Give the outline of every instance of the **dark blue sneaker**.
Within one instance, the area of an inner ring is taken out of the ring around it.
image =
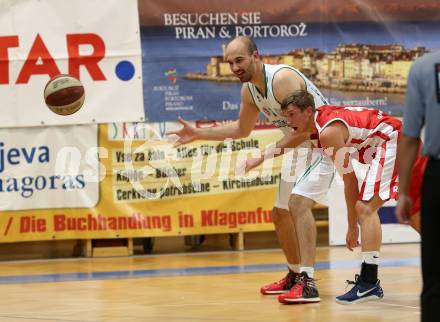
[[[354,304],[366,301],[377,300],[382,299],[384,295],[383,290],[380,285],[380,279],[375,284],[365,283],[357,273],[355,276],[355,281],[351,281],[347,280],[348,285],[352,284],[354,285],[351,290],[344,294],[336,297],[336,302],[340,304]]]

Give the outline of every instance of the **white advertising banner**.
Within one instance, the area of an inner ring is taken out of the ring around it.
[[[38,0],[0,0],[0,92],[2,112],[0,127],[16,127],[42,125],[53,125],[139,121],[144,120],[142,76],[140,38],[137,0]],[[85,104],[75,115],[61,116],[53,113],[45,104],[43,93],[44,88],[49,79],[60,74],[70,74],[81,80],[85,90]]]
[[[59,127],[36,127],[13,129],[0,129],[0,211],[35,209],[62,208],[91,207],[95,206],[99,200],[99,168],[97,142],[98,138],[98,125],[70,125]]]

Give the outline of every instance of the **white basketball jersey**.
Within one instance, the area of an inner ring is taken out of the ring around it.
[[[266,83],[266,93],[261,93],[251,82],[247,83],[253,100],[259,111],[265,115],[270,122],[285,133],[289,130],[286,118],[282,115],[281,102],[278,102],[274,96],[273,89],[273,78],[278,71],[285,68],[290,69],[297,73],[305,82],[306,90],[313,95],[316,109],[317,108],[323,105],[328,105],[327,101],[322,94],[312,82],[308,79],[299,71],[291,66],[282,64],[278,65],[263,64],[263,71]]]

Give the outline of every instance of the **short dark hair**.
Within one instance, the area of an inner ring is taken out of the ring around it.
[[[232,41],[237,40],[238,40],[242,42],[246,45],[249,55],[251,55],[256,51],[258,52],[257,46],[252,38],[244,36],[237,36],[226,45],[226,48]]]
[[[308,107],[312,107],[313,110],[315,110],[315,104],[313,95],[308,92],[305,90],[296,90],[282,101],[281,108],[282,110],[287,109],[288,105],[292,104],[299,108],[302,112],[303,111]]]

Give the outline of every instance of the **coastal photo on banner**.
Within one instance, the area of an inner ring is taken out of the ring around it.
[[[260,0],[235,1],[229,0],[215,1],[199,0],[181,1],[140,0],[139,4],[144,77],[144,95],[146,114],[149,120],[155,121],[174,120],[179,116],[190,120],[205,119],[221,120],[237,118],[239,108],[240,85],[223,60],[223,50],[225,45],[236,36],[249,36],[255,40],[264,62],[291,65],[307,75],[329,99],[330,104],[375,107],[398,116],[402,114],[407,75],[411,64],[416,58],[438,47],[439,42],[436,32],[440,26],[436,14],[429,5],[433,1],[405,1],[396,6],[388,6],[386,2],[372,1],[363,1],[361,6],[355,5],[358,1],[305,1],[279,0],[274,7],[273,2]]]

